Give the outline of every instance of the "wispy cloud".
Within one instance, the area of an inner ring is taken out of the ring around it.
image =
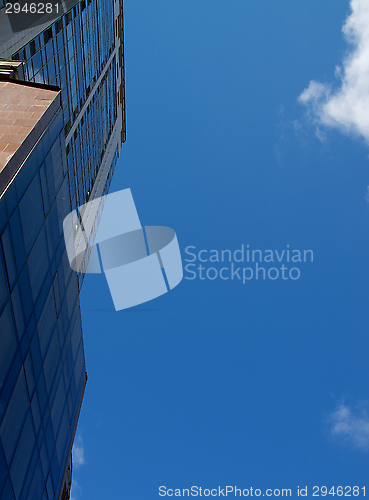
[[[70,500],[77,500],[80,496],[82,489],[79,485],[77,480],[74,480],[73,478],[71,492],[70,496]]]
[[[71,495],[70,500],[76,500],[81,497],[82,488],[79,486],[78,482],[75,477],[75,469],[79,468],[85,464],[83,439],[81,435],[77,434],[75,438],[72,450],[72,459],[73,465],[72,480]]]
[[[319,82],[313,80],[297,99],[306,106],[311,120],[316,124],[318,137],[322,132],[319,126],[335,127],[346,133],[352,133],[358,136],[362,136],[369,145],[369,10],[369,0],[350,0],[351,13],[346,20],[342,30],[351,50],[347,54],[342,63],[342,67],[336,67],[336,76],[339,81],[339,87],[333,90],[333,85]]]
[[[78,468],[83,465],[85,464],[84,454],[84,450],[83,441],[81,435],[77,435],[74,442],[72,451],[73,467]]]
[[[357,406],[351,409],[347,404],[341,403],[338,408],[329,415],[328,420],[330,427],[330,432],[332,437],[341,441],[346,444],[350,445],[365,451],[369,451],[369,417],[366,402],[362,402]]]
[[[367,188],[367,193],[366,191],[365,198],[366,200],[369,204],[369,185]]]

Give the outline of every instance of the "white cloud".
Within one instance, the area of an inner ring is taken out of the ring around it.
[[[366,191],[365,198],[366,200],[369,204],[369,185],[367,188],[367,193]]]
[[[343,61],[342,68],[336,67],[336,76],[340,81],[340,85],[336,90],[332,90],[332,85],[311,81],[308,86],[299,97],[299,101],[306,106],[313,121],[317,125],[323,125],[337,128],[346,133],[351,133],[363,137],[369,144],[369,15],[369,0],[351,0],[350,4],[352,12],[345,21],[342,30],[347,41],[351,45],[351,49]]]
[[[332,437],[339,439],[348,444],[365,451],[369,451],[369,416],[365,404],[362,402],[359,406],[353,409],[343,403],[341,403],[338,407],[329,417],[330,430]]]
[[[84,453],[84,448],[82,438],[80,435],[77,435],[74,442],[72,451],[73,467],[79,468],[81,466],[85,464]]]
[[[79,486],[78,481],[73,479],[72,482],[72,484],[70,496],[70,500],[77,500],[81,495],[82,488]]]

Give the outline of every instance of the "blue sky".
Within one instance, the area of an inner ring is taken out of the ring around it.
[[[298,487],[308,486],[308,497],[314,486],[368,486],[369,446],[368,392],[369,204],[366,200],[369,178],[366,76],[369,66],[364,48],[368,46],[366,0],[354,0],[352,14],[348,0],[292,0],[251,2],[243,0],[125,1],[125,40],[127,135],[110,190],[131,189],[142,224],[171,226],[177,232],[184,266],[187,246],[208,250],[240,249],[242,244],[260,250],[313,249],[314,262],[298,263],[300,279],[216,280],[185,279],[170,293],[131,309],[115,312],[104,275],[87,275],[82,292],[82,310],[88,382],[79,424],[75,458],[73,498],[77,500],[107,498],[135,500],[160,498],[158,488],[215,488],[231,485],[241,488],[291,488],[294,497]],[[346,35],[358,43],[349,45],[341,27],[351,13]],[[223,267],[207,262],[204,267]]]

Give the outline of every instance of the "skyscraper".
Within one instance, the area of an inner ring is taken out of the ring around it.
[[[46,15],[36,18],[19,17],[18,26],[16,14],[5,14],[6,7],[0,8],[0,443],[0,500],[36,499],[41,500],[69,498],[72,446],[86,381],[80,309],[78,297],[84,275],[72,272],[66,255],[63,234],[63,220],[69,212],[90,200],[107,193],[125,134],[123,45],[123,6],[120,0],[88,0],[59,4],[62,14],[51,19]]]

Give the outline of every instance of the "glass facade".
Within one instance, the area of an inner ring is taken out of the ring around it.
[[[62,90],[62,101],[65,136],[67,140],[68,165],[70,173],[69,179],[74,208],[87,202],[99,167],[117,118],[116,57],[112,56],[115,46],[113,10],[113,0],[97,0],[79,3],[41,34],[34,38],[12,57],[24,62],[25,79],[32,82],[56,85]],[[68,134],[75,123],[75,131],[69,138]]]
[[[0,500],[24,499],[58,499],[85,383],[85,369],[77,277],[70,269],[65,250],[62,221],[71,209],[64,142],[62,109],[61,108],[36,145],[0,201],[0,326],[1,338],[0,363]]]
[[[18,171],[4,192],[0,189],[0,500],[64,500],[70,497],[64,481],[70,477],[70,454],[86,380],[79,298],[83,275],[72,272],[65,249],[62,222],[67,214],[93,197],[107,194],[125,133],[123,54],[123,6],[121,0],[83,0],[76,3],[64,14],[41,32],[27,31],[26,38],[15,36],[5,45],[0,45],[0,58],[22,62],[22,77],[34,85],[55,85],[60,89],[58,110],[40,138],[30,148],[26,160],[20,162]],[[1,139],[1,109],[0,105],[0,174],[1,178]]]

